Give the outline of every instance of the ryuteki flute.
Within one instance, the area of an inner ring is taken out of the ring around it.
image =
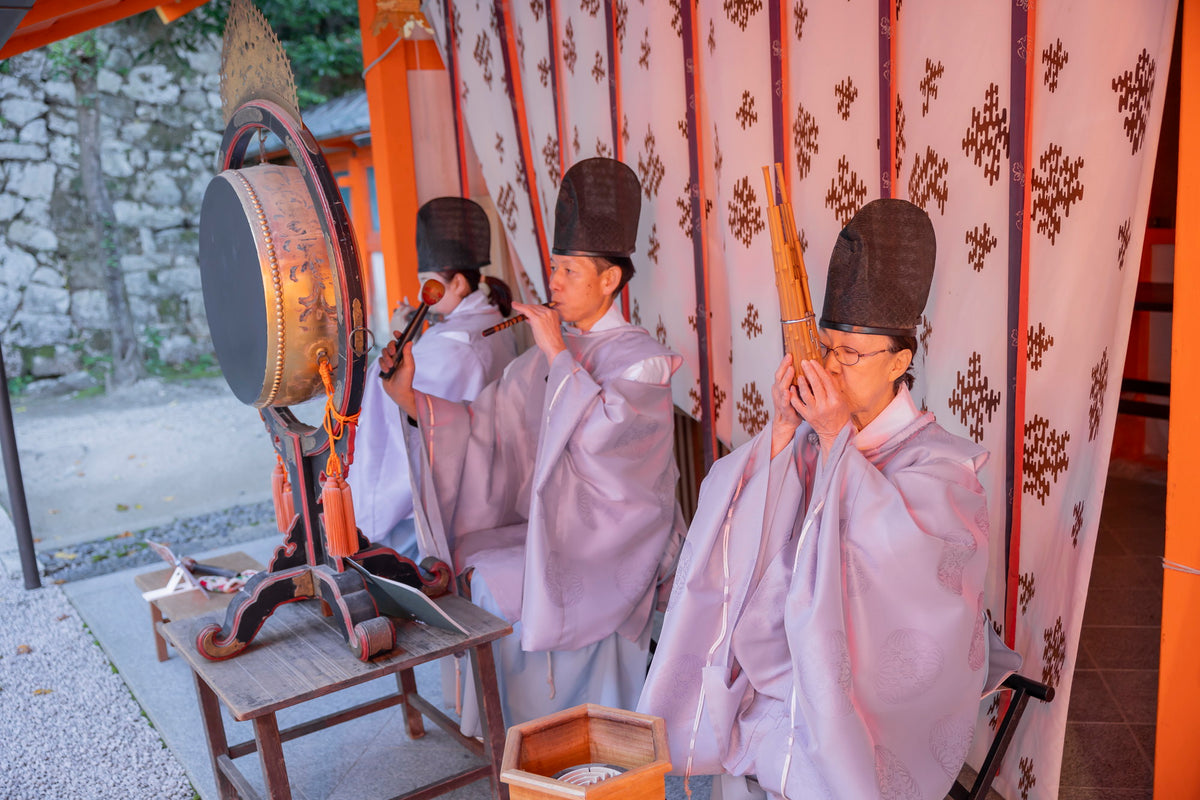
[[[485,337],[493,334],[513,326],[527,319],[526,315],[520,314],[482,331],[481,335]],[[556,302],[552,301],[543,305],[547,308],[555,308]]]

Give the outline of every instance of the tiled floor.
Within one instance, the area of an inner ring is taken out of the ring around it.
[[[1078,660],[1070,700],[1059,797],[1063,800],[1151,800],[1152,794],[1162,594],[1162,558],[1164,551],[1165,511],[1165,472],[1115,462],[1108,477],[1083,623]]]

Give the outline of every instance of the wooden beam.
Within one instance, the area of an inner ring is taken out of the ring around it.
[[[21,23],[0,52],[0,60],[23,53],[152,9],[162,5],[162,0],[101,0],[97,2],[84,3],[67,0],[39,0],[25,16]]]
[[[155,10],[163,24],[170,24],[191,11],[207,3],[209,0],[175,0],[172,2],[165,3],[156,7]]]

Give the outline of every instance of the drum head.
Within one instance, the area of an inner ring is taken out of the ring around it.
[[[199,258],[204,299],[213,346],[222,372],[235,396],[244,403],[254,405],[262,392],[268,345],[266,301],[255,234],[232,185],[226,180],[214,179],[210,183],[203,199],[199,227]]]

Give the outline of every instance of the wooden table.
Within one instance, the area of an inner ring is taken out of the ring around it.
[[[499,780],[505,733],[499,701],[491,642],[511,632],[511,625],[458,597],[449,595],[435,601],[469,632],[466,636],[413,622],[396,620],[397,648],[368,662],[359,661],[331,621],[321,615],[319,601],[297,602],[278,607],[246,650],[226,661],[208,661],[195,648],[196,635],[205,625],[223,620],[212,617],[191,618],[158,625],[162,633],[179,651],[192,669],[220,798],[259,798],[233,760],[257,750],[270,800],[290,800],[291,794],[281,743],[389,707],[401,705],[409,738],[424,735],[423,713],[466,748],[487,762],[418,788],[392,800],[423,800],[487,777],[491,782],[492,796],[508,800],[508,787]],[[456,722],[418,694],[413,668],[425,662],[469,651],[478,696],[482,699],[483,742],[461,735]],[[398,690],[389,695],[280,731],[275,713],[279,710],[387,675],[396,675]],[[236,721],[253,721],[255,739],[231,745],[227,741],[219,704],[224,704]]]
[[[166,643],[157,629],[157,623],[199,616],[223,613],[236,593],[203,592],[192,590],[164,596],[150,601],[152,626],[158,661],[165,661],[168,656]],[[249,570],[261,571],[266,568],[245,552],[238,551],[224,555],[205,559],[204,564],[241,572]],[[134,579],[135,584],[140,592],[152,591],[166,586],[174,571],[172,567],[137,574]]]

